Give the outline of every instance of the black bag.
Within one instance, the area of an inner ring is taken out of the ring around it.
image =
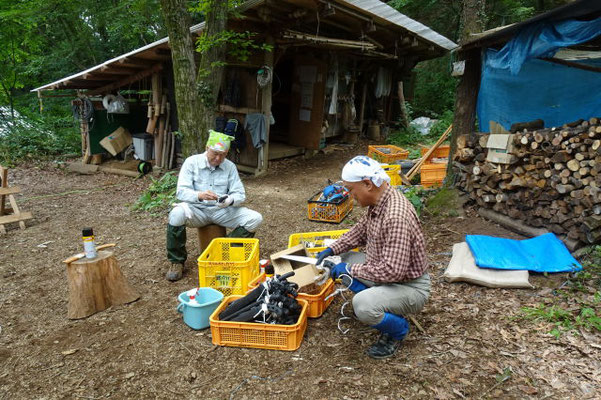
[[[228,120],[225,126],[225,130],[223,132],[228,135],[234,137],[232,144],[232,148],[238,152],[244,149],[246,145],[246,139],[243,128],[240,122],[237,119],[233,118]]]

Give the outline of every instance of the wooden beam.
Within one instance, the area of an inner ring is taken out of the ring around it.
[[[100,72],[101,73],[115,75],[126,75],[130,74],[135,71],[135,69],[117,66],[112,65],[109,65],[101,67]],[[87,74],[83,76],[85,80]]]
[[[4,196],[5,195],[17,194],[21,192],[21,191],[20,187],[16,186],[14,187],[0,187],[0,195]]]
[[[147,77],[163,69],[163,65],[159,63],[146,70],[137,73],[119,81],[102,87],[97,89],[86,92],[88,96],[110,92],[120,87],[124,86],[142,79]]]
[[[601,72],[601,67],[597,67],[593,66],[566,60],[555,58],[541,58],[541,60],[562,65],[569,67],[585,70],[593,72]]]
[[[119,60],[119,64],[126,65],[130,65],[138,67],[142,67],[146,68],[148,65],[148,60],[137,57],[127,57]]]
[[[20,213],[1,216],[0,217],[0,225],[2,225],[15,222],[21,222],[21,221],[33,218],[31,212],[22,212]]]
[[[139,72],[126,78],[114,83],[86,92],[86,95],[91,96],[104,93],[110,92],[116,89],[134,82],[138,81],[147,77],[163,69],[163,64],[156,64],[144,71]]]

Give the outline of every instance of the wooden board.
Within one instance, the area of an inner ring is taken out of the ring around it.
[[[304,147],[308,149],[318,150],[321,136],[321,130],[324,114],[325,88],[325,82],[327,78],[327,66],[325,62],[314,58],[297,56],[295,59],[295,66],[293,75],[290,112],[290,126],[288,136],[288,144]]]

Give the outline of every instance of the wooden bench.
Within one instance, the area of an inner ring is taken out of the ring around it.
[[[8,187],[8,169],[3,167],[0,164],[0,234],[6,233],[6,229],[4,225],[6,224],[18,222],[21,229],[26,229],[25,220],[33,218],[31,212],[21,212],[17,204],[14,194],[19,194],[22,190],[18,187]],[[8,200],[10,206],[6,206],[6,200]]]

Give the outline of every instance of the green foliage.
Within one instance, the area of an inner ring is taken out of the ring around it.
[[[412,101],[415,116],[426,116],[437,119],[454,109],[455,96],[457,81],[450,73],[451,55],[422,62],[417,65],[415,69],[414,97]]]
[[[522,307],[522,314],[519,318],[550,322],[553,326],[549,333],[558,339],[564,332],[585,329],[601,332],[601,246],[595,246],[583,262],[583,270],[570,275],[568,279],[561,287],[561,291],[554,291],[556,296],[551,305],[543,304],[533,307]]]
[[[402,187],[401,191],[404,195],[411,203],[414,207],[418,216],[421,216],[422,211],[424,207],[425,200],[429,194],[428,191],[416,186],[411,186],[407,188]]]
[[[0,128],[10,126],[5,132],[0,141],[0,165],[13,166],[24,160],[33,159],[40,159],[77,153],[80,145],[80,135],[70,116],[65,117],[48,115],[44,115],[40,118],[34,119],[21,116],[8,124],[0,124]]]
[[[432,126],[428,135],[431,138],[436,139],[440,138],[440,137],[453,122],[454,116],[453,112],[449,110],[445,110],[440,117],[437,123]]]
[[[140,211],[145,211],[154,215],[167,211],[176,200],[175,196],[177,187],[177,174],[174,172],[168,172],[159,179],[151,178],[152,182],[148,189],[143,193],[132,207],[133,210]]]
[[[254,51],[271,51],[274,47],[266,44],[257,43],[254,39],[257,35],[256,33],[247,31],[242,32],[228,31],[219,32],[217,35],[209,35],[204,33],[197,39],[196,46],[196,50],[200,53],[205,53],[212,48],[227,45],[228,53],[236,59],[242,62],[246,62]]]

